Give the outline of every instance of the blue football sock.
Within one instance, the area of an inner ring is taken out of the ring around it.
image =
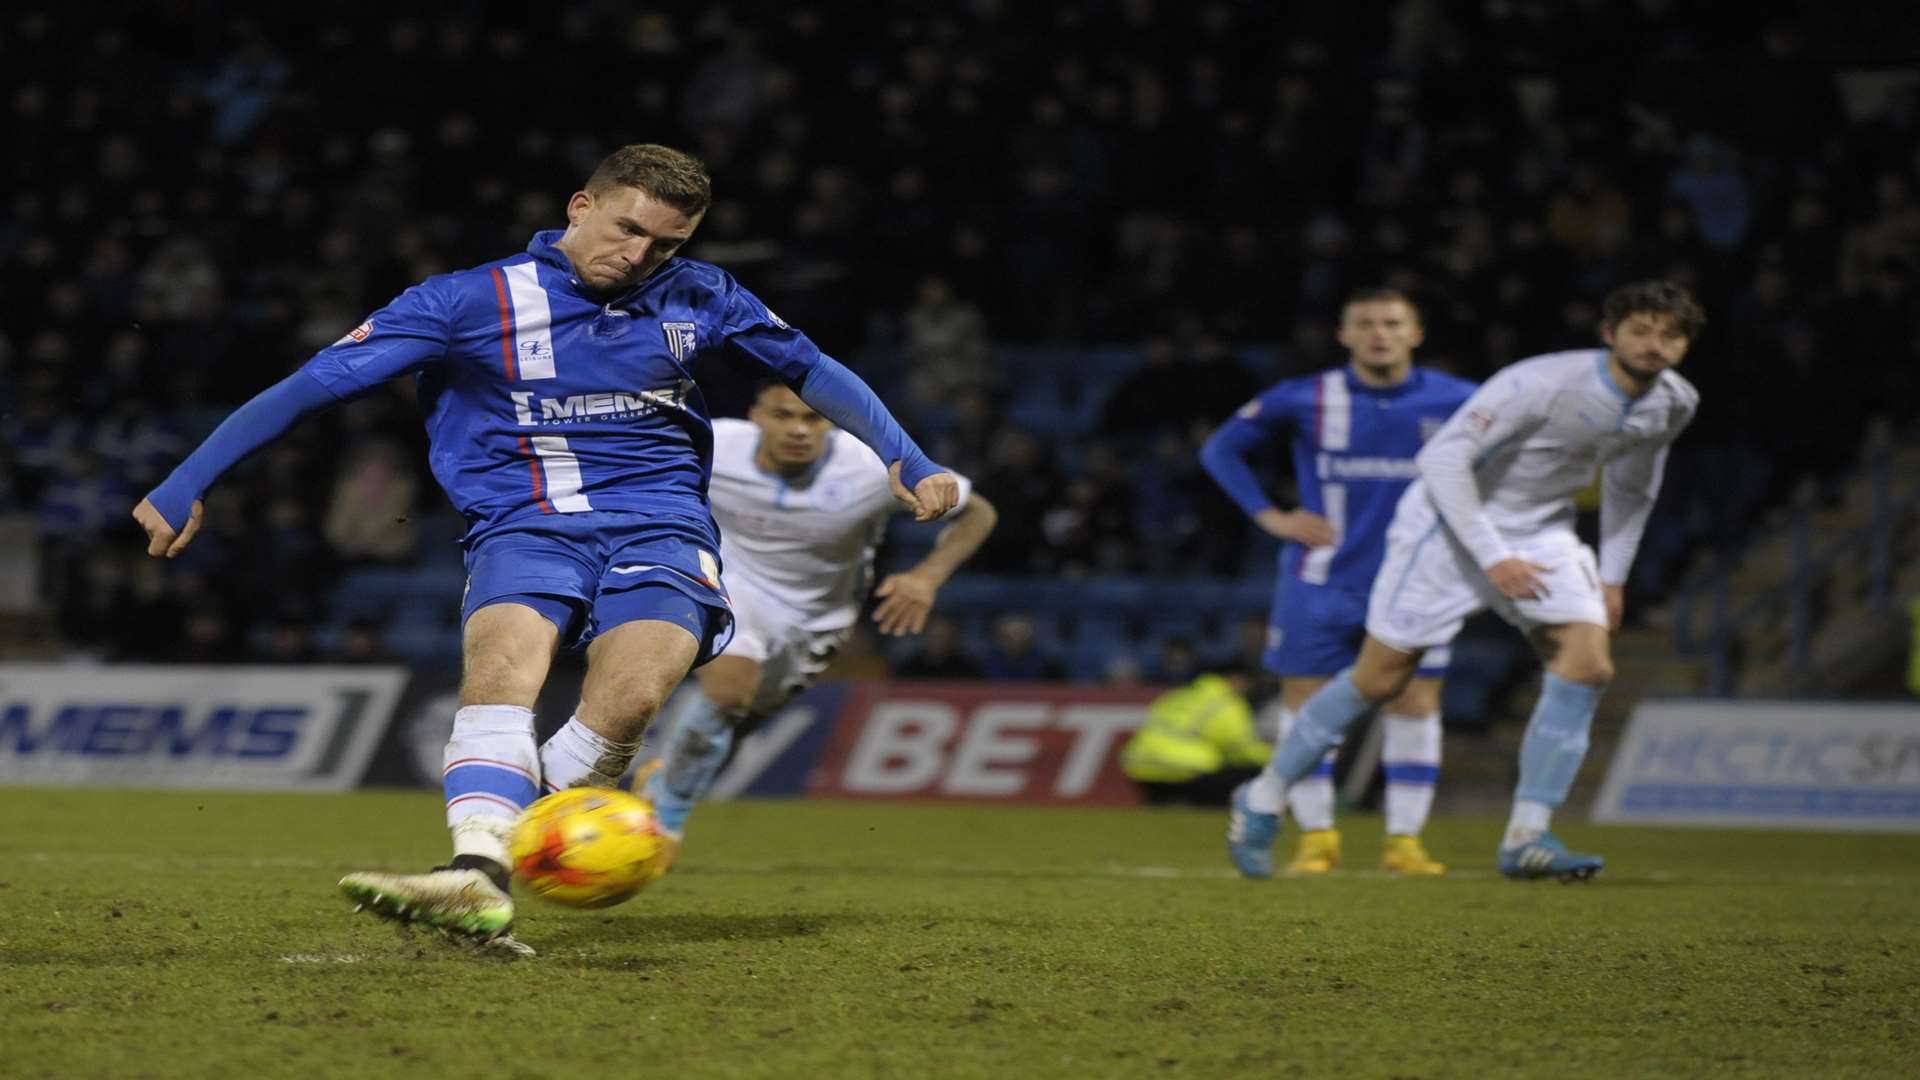
[[[1301,706],[1286,737],[1276,749],[1268,767],[1282,786],[1290,786],[1313,771],[1329,750],[1336,746],[1350,726],[1372,707],[1353,684],[1349,668],[1335,676]]]
[[[660,824],[676,834],[684,831],[685,822],[693,807],[709,792],[733,745],[736,730],[733,720],[703,694],[696,694],[673,728],[662,754],[664,763],[655,783],[649,786],[648,794],[653,802]]]
[[[1605,687],[1576,683],[1548,674],[1544,677],[1542,690],[1528,724],[1521,749],[1519,781],[1515,799],[1557,807],[1565,800],[1574,782],[1588,746],[1590,725]]]

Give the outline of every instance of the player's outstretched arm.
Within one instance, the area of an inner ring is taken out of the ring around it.
[[[303,417],[406,371],[416,370],[441,355],[451,337],[447,301],[435,278],[408,290],[339,341],[316,354],[299,369],[238,408],[132,512],[149,535],[149,554],[173,557],[186,547],[199,527],[202,495],[219,477],[260,446],[275,439]],[[163,543],[157,526],[170,531]]]
[[[148,555],[173,558],[186,548],[198,530],[202,516],[201,496],[219,477],[254,450],[282,434],[300,418],[336,400],[329,390],[303,368],[251,399],[228,417],[200,446],[134,508],[131,514],[149,535]]]
[[[940,533],[931,552],[913,568],[884,578],[874,591],[880,600],[873,617],[884,635],[901,636],[923,630],[940,588],[962,564],[978,551],[997,523],[997,509],[977,491],[971,494],[966,505]]]
[[[812,341],[779,318],[747,290],[730,283],[722,330],[729,345],[742,351],[783,378],[802,400],[837,426],[858,438],[895,470],[904,503],[912,507],[918,520],[927,521],[942,516],[958,502],[958,483],[921,451],[867,384],[848,368],[822,353]]]

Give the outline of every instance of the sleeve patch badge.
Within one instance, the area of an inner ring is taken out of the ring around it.
[[[364,342],[372,333],[374,329],[374,323],[370,320],[361,324],[334,343],[335,346]]]

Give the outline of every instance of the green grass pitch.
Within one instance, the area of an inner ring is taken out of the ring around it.
[[[761,1076],[1321,1076],[1912,1076],[1920,1049],[1920,838],[1564,827],[1568,841],[1608,855],[1610,869],[1592,886],[1502,882],[1490,869],[1496,822],[1440,819],[1428,845],[1457,869],[1442,880],[1396,880],[1377,874],[1378,818],[1345,820],[1349,869],[1331,878],[1244,883],[1225,868],[1221,813],[752,801],[701,808],[680,867],[632,903],[593,913],[523,902],[518,935],[541,951],[530,961],[481,957],[352,913],[333,885],[349,869],[421,869],[445,854],[437,798],[417,791],[329,796],[0,789],[0,1077]]]

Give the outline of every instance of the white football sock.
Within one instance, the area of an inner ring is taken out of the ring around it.
[[[1338,749],[1337,743],[1310,774],[1288,787],[1288,805],[1296,824],[1302,831],[1322,831],[1334,828],[1334,767]]]
[[[1423,716],[1386,715],[1382,759],[1386,780],[1386,830],[1389,835],[1419,836],[1430,815],[1441,757],[1441,717],[1437,712]]]
[[[639,742],[621,743],[608,739],[581,723],[576,714],[540,747],[539,755],[546,791],[551,792],[579,786],[616,787],[639,749]]]
[[[508,839],[520,812],[534,801],[539,791],[540,759],[534,743],[534,721],[531,709],[507,705],[476,705],[459,708],[444,756],[443,787],[455,854],[479,855],[504,865],[509,862]]]
[[[1544,834],[1550,826],[1552,808],[1545,803],[1531,800],[1515,800],[1502,844],[1506,848],[1518,847],[1532,842]]]

